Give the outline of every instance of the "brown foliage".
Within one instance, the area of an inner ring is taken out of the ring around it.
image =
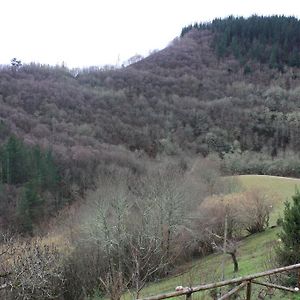
[[[250,234],[263,231],[265,229],[269,226],[269,219],[270,213],[273,209],[273,206],[276,202],[276,195],[271,196],[267,194],[265,190],[254,188],[244,193],[245,198],[240,204],[238,213],[242,223],[245,228]]]
[[[224,225],[225,215],[227,215],[228,221],[228,231],[229,237],[240,236],[244,230],[250,233],[250,234],[262,231],[269,226],[269,216],[274,204],[276,201],[276,196],[270,196],[266,191],[252,188],[251,190],[240,193],[231,194],[224,196],[215,196],[207,198],[199,207],[199,211],[202,221],[202,226],[215,233],[222,236],[224,229]]]

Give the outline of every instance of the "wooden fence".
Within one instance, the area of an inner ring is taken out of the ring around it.
[[[185,295],[187,300],[192,300],[192,294],[198,292],[222,287],[230,285],[236,285],[233,289],[218,298],[220,300],[229,299],[229,297],[239,292],[244,288],[246,289],[246,299],[249,300],[251,299],[251,290],[252,284],[261,285],[269,288],[282,290],[293,293],[300,293],[300,263],[298,264],[292,265],[271,270],[246,276],[218,282],[214,283],[206,284],[193,287],[186,287],[179,291],[171,292],[141,299],[139,300],[159,300],[171,298]],[[260,282],[255,279],[259,278],[289,271],[298,270],[298,287],[294,288],[287,287],[267,282]]]

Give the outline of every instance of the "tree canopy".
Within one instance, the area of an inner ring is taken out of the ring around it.
[[[300,21],[294,17],[276,16],[267,17],[254,15],[248,18],[231,16],[224,19],[215,19],[209,23],[197,23],[183,28],[181,34],[181,38],[192,29],[205,30],[211,30],[216,34],[212,45],[218,56],[222,57],[232,55],[243,62],[252,59],[264,63],[268,63],[273,68],[277,68],[281,70],[284,64],[294,67],[300,67]]]

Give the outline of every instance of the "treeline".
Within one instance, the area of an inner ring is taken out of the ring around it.
[[[231,54],[244,63],[248,60],[255,60],[261,63],[266,64],[273,68],[277,68],[282,71],[285,64],[292,67],[300,67],[300,40],[299,36],[300,30],[300,21],[294,17],[277,16],[266,17],[254,15],[248,18],[231,16],[225,19],[216,19],[209,23],[198,23],[189,26],[182,29],[181,36],[183,36],[192,29],[205,30],[212,30],[216,35],[213,43],[213,47],[218,55],[223,57]]]
[[[228,153],[224,155],[223,164],[223,171],[227,174],[233,174],[237,175],[248,174],[252,174],[267,175],[289,177],[296,177],[300,178],[300,161],[298,155],[291,153],[282,154],[274,158],[271,157],[263,153],[245,151],[244,153],[238,152]]]

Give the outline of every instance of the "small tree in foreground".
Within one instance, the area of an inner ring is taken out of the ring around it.
[[[282,223],[282,230],[279,234],[280,239],[280,243],[276,249],[276,257],[277,263],[281,266],[285,266],[295,264],[300,262],[300,193],[298,189],[293,197],[292,195],[292,202],[285,202],[284,217]],[[283,280],[285,284],[295,286],[298,282],[298,277],[297,272],[289,272]]]
[[[284,216],[282,224],[282,231],[279,236],[282,242],[280,246],[277,250],[277,254],[280,265],[287,265],[299,263],[300,259],[300,193],[297,189],[294,196],[292,196],[292,203],[288,202],[285,203]]]

